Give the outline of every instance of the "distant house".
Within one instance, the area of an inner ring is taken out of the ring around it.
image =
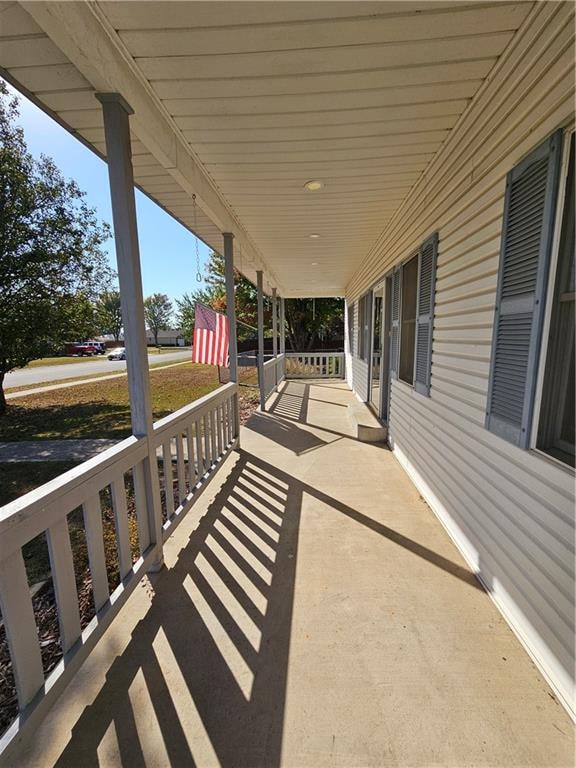
[[[182,347],[186,345],[186,343],[190,343],[190,341],[185,339],[184,332],[180,329],[168,329],[159,331],[158,336],[158,344],[162,346],[178,346]],[[150,330],[148,328],[146,333],[148,346],[155,345],[154,333]]]

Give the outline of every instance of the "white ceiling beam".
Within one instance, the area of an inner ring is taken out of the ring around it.
[[[233,233],[243,257],[252,267],[263,271],[270,290],[274,286],[282,293],[282,287],[245,230],[215,186],[196,156],[136,65],[102,12],[95,3],[51,1],[37,2],[26,1],[21,4],[34,20],[98,92],[119,92],[135,111],[130,124],[133,132],[188,194],[196,194],[197,203],[220,231]]]

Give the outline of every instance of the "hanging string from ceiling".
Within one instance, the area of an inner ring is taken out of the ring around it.
[[[197,282],[202,283],[203,279],[201,268],[199,252],[199,239],[197,235],[198,229],[197,216],[197,212],[196,195],[194,194],[192,195],[193,203],[193,221],[195,244],[196,270],[197,268],[196,277]]]

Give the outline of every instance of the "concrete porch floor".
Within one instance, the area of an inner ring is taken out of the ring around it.
[[[573,766],[573,728],[569,718],[398,463],[386,448],[353,440],[345,406],[354,398],[342,382],[288,382],[266,412],[256,414],[242,431],[242,450],[232,455],[211,486],[166,545],[167,570],[143,582],[13,766],[197,766],[314,768],[318,766],[507,766]]]

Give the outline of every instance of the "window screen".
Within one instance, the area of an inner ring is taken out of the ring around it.
[[[575,412],[574,403],[575,381],[575,214],[574,134],[571,143],[563,213],[549,334],[537,442],[537,447],[569,465],[575,466]]]

